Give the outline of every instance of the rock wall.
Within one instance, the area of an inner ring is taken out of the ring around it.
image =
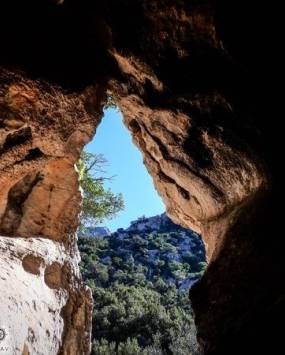
[[[278,31],[269,24],[272,7],[253,1],[197,0],[108,0],[101,2],[72,0],[12,1],[1,5],[0,30],[3,38],[1,60],[1,95],[0,142],[1,148],[0,231],[7,239],[42,236],[63,245],[68,255],[75,249],[73,235],[79,208],[76,175],[72,167],[82,147],[91,137],[102,113],[100,108],[108,95],[112,95],[124,114],[125,123],[132,133],[134,141],[143,152],[145,163],[167,207],[168,214],[174,221],[198,231],[206,243],[209,266],[202,280],[193,287],[190,296],[193,304],[201,349],[206,354],[275,353],[282,342],[282,332],[278,325],[284,318],[284,266],[282,261],[284,245],[280,232],[283,226],[279,204],[283,180],[279,159],[282,139],[278,121],[281,109],[274,81],[279,78],[281,70],[276,53]],[[65,308],[65,339],[74,334],[70,323],[72,310],[71,306]],[[80,341],[75,340],[72,346],[75,350]]]
[[[82,96],[67,94],[60,89],[43,82],[29,80],[22,74],[1,69],[0,76],[1,87],[0,116],[0,172],[0,236],[0,261],[2,273],[1,282],[0,327],[7,333],[0,345],[7,348],[6,354],[88,354],[90,350],[90,338],[92,303],[91,295],[88,289],[82,284],[78,266],[79,256],[76,244],[75,232],[78,225],[78,214],[80,210],[81,196],[78,184],[78,177],[74,165],[83,147],[91,138],[101,115],[101,108],[95,99],[95,87],[92,91],[92,105],[97,114],[90,115],[88,89]]]
[[[8,354],[88,354],[90,343],[89,331],[90,327],[90,313],[92,309],[91,296],[88,289],[79,283],[77,260],[71,257],[60,243],[54,242],[48,239],[36,238],[14,238],[0,237],[0,246],[1,256],[0,260],[1,270],[0,284],[1,288],[1,312],[0,327],[5,333],[5,338],[1,340],[1,353]]]

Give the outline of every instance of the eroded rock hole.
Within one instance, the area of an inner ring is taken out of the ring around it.
[[[155,131],[147,138],[148,132],[138,117],[127,123],[129,130],[124,126],[122,114],[117,107],[105,109],[105,114],[94,139],[87,147],[78,165],[85,203],[83,199],[82,223],[79,229],[79,247],[82,259],[81,270],[84,280],[92,290],[94,302],[92,341],[92,354],[108,353],[113,354],[123,350],[127,353],[154,354],[199,354],[193,313],[188,293],[190,288],[200,279],[206,267],[205,250],[202,240],[199,235],[172,222],[165,212],[165,207],[156,190],[146,168],[152,171],[150,164],[159,154],[167,155],[166,148],[160,149]],[[187,202],[191,199],[190,194],[165,172],[167,182]],[[136,145],[147,149],[151,158],[145,155],[144,166],[141,154],[131,140],[130,131]],[[121,192],[124,203],[118,206]],[[109,205],[116,204],[117,210]]]

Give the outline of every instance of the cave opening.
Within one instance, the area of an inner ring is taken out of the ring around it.
[[[111,353],[120,353],[133,354],[137,353],[150,354],[157,353],[173,355],[182,353],[199,354],[194,317],[188,293],[191,288],[202,276],[207,266],[204,245],[200,236],[193,231],[182,227],[172,222],[165,212],[165,207],[144,164],[142,154],[132,141],[131,134],[124,124],[123,114],[116,105],[105,109],[102,121],[97,128],[95,137],[85,148],[85,152],[96,157],[97,165],[92,176],[101,185],[105,191],[113,194],[110,204],[122,193],[124,205],[98,218],[85,218],[78,232],[79,238],[78,242],[82,260],[80,266],[83,278],[92,291],[94,302],[92,340],[92,354]],[[83,215],[85,214],[84,200],[86,192],[83,184]]]
[[[280,155],[279,122],[281,107],[274,81],[280,77],[281,67],[278,63],[281,41],[276,41],[278,32],[269,19],[276,23],[276,7],[242,1],[175,1],[109,0],[102,2],[69,0],[61,1],[1,1],[1,27],[2,42],[0,80],[0,151],[0,213],[1,261],[6,268],[7,277],[1,277],[1,324],[11,344],[10,353],[21,352],[89,354],[91,298],[78,277],[75,232],[79,210],[78,177],[73,168],[81,150],[93,134],[101,115],[101,106],[106,87],[110,82],[122,105],[127,125],[144,153],[149,169],[173,219],[185,226],[196,228],[206,241],[208,258],[211,262],[205,275],[190,291],[199,334],[199,342],[205,354],[277,353],[282,346],[283,330],[279,325],[284,320],[284,277],[282,221],[279,205],[281,193]],[[44,272],[52,276],[50,265],[55,265],[56,282],[44,282]],[[150,304],[156,301],[148,294],[136,294],[137,298],[147,298]],[[26,277],[38,283],[34,290],[30,282],[24,282]],[[38,265],[33,275],[25,275]],[[98,289],[97,300],[102,296]]]

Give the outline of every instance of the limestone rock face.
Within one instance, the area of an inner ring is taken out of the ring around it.
[[[77,263],[76,259],[67,254],[63,246],[48,239],[34,238],[14,238],[0,237],[0,254],[1,276],[0,280],[1,294],[1,313],[0,328],[6,332],[5,338],[1,343],[1,347],[7,349],[4,354],[83,354],[88,351],[90,342],[88,330],[90,326],[90,314],[92,307],[91,297],[88,289],[80,284]],[[66,320],[65,315],[68,308],[72,311]]]
[[[190,297],[194,308],[199,340],[203,353],[208,355],[270,353],[278,353],[277,348],[283,345],[283,333],[278,326],[285,318],[284,285],[285,269],[283,259],[285,243],[280,232],[283,228],[283,215],[279,206],[283,188],[284,174],[280,168],[283,138],[278,119],[283,115],[275,84],[282,71],[278,58],[277,34],[282,32],[269,25],[271,7],[258,1],[227,0],[107,0],[103,2],[71,0],[11,1],[0,4],[1,59],[0,92],[0,233],[12,239],[42,237],[64,245],[67,255],[74,253],[75,243],[73,238],[79,207],[78,182],[73,166],[83,145],[91,138],[99,121],[107,94],[112,95],[124,114],[125,123],[143,154],[145,163],[172,219],[201,233],[206,244],[209,266],[201,281],[192,288]],[[42,255],[35,258],[25,257],[23,269],[31,269],[33,277],[41,277]],[[69,325],[73,312],[82,303],[73,297],[64,311],[65,324]],[[66,352],[77,345],[73,327],[66,326],[65,337],[75,339]],[[58,278],[47,277],[46,281],[52,289],[59,286]],[[61,268],[58,262],[50,268],[57,274]],[[22,344],[23,353],[27,353],[28,344]]]

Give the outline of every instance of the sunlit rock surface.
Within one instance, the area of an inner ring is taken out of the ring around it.
[[[77,265],[77,258],[68,255],[63,246],[48,239],[34,238],[29,239],[0,237],[0,266],[1,270],[0,285],[1,290],[0,319],[0,326],[6,333],[5,339],[1,343],[1,347],[6,349],[5,354],[56,354],[60,352],[64,354],[85,354],[89,346],[89,337],[90,317],[89,313],[92,307],[91,297],[88,289],[80,284],[79,271]]]

